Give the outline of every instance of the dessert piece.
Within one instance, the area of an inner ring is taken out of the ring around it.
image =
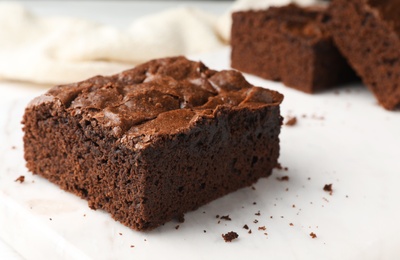
[[[382,106],[388,110],[392,110],[400,106],[400,1],[394,0],[334,0],[329,9],[330,18],[325,19],[332,34],[335,42],[339,49],[347,59],[350,64],[360,76],[365,84],[374,94]]]
[[[181,56],[150,61],[135,68],[110,77],[98,76],[75,84],[56,86],[43,95],[33,100],[26,109],[23,121],[25,158],[29,170],[46,178],[63,189],[76,194],[88,201],[91,208],[105,210],[123,224],[137,230],[150,230],[174,218],[181,218],[184,213],[240,188],[251,185],[261,177],[268,177],[276,165],[279,154],[279,135],[282,121],[279,105],[284,97],[279,93],[250,85],[238,71],[212,71],[199,62],[192,62]]]
[[[231,66],[236,69],[262,77],[270,80],[281,81],[288,86],[307,93],[317,92],[338,84],[353,80],[357,77],[333,44],[332,37],[320,21],[325,14],[326,8],[322,6],[304,8],[291,4],[283,7],[272,7],[266,10],[258,11],[245,11],[233,13],[233,20],[231,42],[232,47],[231,60]]]

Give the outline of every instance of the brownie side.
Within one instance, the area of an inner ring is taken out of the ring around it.
[[[282,119],[279,114],[279,106],[283,96],[276,92],[251,86],[240,73],[233,71],[213,72],[200,63],[178,57],[153,61],[111,77],[97,77],[78,83],[55,87],[46,94],[34,100],[27,108],[23,119],[25,158],[29,170],[48,179],[63,189],[74,193],[87,200],[91,208],[106,210],[115,219],[136,230],[149,230],[217,198],[254,182],[261,177],[268,176],[276,164],[279,153],[279,134]]]
[[[231,44],[232,45],[231,62],[232,67],[270,80],[281,81],[286,85],[304,92],[311,93],[317,92],[338,84],[356,79],[354,73],[336,48],[329,33],[320,21],[325,14],[325,7],[303,8],[292,4],[283,7],[273,7],[266,10],[237,12],[232,15],[233,20]]]
[[[374,0],[333,0],[329,10],[329,17],[326,21],[333,35],[336,44],[341,52],[348,60],[351,65],[360,76],[365,84],[374,94],[381,105],[388,110],[392,110],[399,107],[400,103],[400,7],[399,1],[389,0],[380,1]]]

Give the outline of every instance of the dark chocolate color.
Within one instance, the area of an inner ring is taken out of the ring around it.
[[[321,6],[304,8],[292,4],[282,7],[272,7],[266,10],[258,11],[244,11],[233,13],[233,19],[231,43],[232,47],[231,64],[233,68],[271,80],[281,81],[288,86],[307,93],[317,92],[338,84],[354,80],[356,76],[334,45],[330,34],[321,22],[325,14],[326,8]]]
[[[26,110],[23,121],[25,158],[29,170],[46,178],[66,190],[74,193],[87,200],[91,208],[107,210],[118,221],[136,230],[146,230],[151,229],[226,194],[256,182],[259,178],[269,176],[276,165],[279,154],[279,136],[282,120],[279,109],[283,96],[279,93],[250,85],[238,71],[217,72],[209,69],[200,62],[193,62],[181,57],[175,57],[150,61],[135,68],[110,77],[98,76],[78,83],[54,87],[44,95],[33,100]]]
[[[400,1],[396,0],[333,0],[329,9],[330,18],[325,19],[329,28],[333,35],[335,42],[339,49],[348,60],[351,65],[360,76],[365,84],[374,94],[382,106],[388,110],[392,110],[400,107]]]

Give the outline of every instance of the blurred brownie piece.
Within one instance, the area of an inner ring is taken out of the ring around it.
[[[281,81],[288,86],[307,93],[314,93],[342,83],[356,79],[355,74],[335,46],[331,36],[321,21],[327,9],[323,6],[317,6],[304,8],[291,4],[283,7],[272,7],[266,10],[258,11],[244,11],[233,13],[233,19],[231,45],[232,45],[231,64],[233,68],[271,80]]]
[[[360,76],[365,84],[374,94],[381,105],[388,110],[392,110],[400,107],[400,1],[396,0],[333,0],[329,9],[329,16],[326,21],[336,44],[340,50],[354,69]]]

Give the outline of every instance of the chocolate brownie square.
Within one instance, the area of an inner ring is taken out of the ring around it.
[[[329,29],[332,33],[335,43],[354,69],[360,76],[365,84],[374,94],[381,105],[388,110],[392,110],[400,107],[400,1],[396,0],[333,0],[329,9],[330,18],[325,19]]]
[[[75,84],[56,86],[43,95],[33,100],[27,107],[23,120],[25,158],[29,170],[49,180],[62,188],[87,200],[91,209],[102,209],[110,213],[114,219],[136,230],[149,230],[224,195],[256,182],[259,178],[269,176],[276,165],[279,154],[279,135],[282,121],[279,105],[284,97],[277,92],[250,85],[238,71],[214,71],[199,62],[190,61],[183,57],[174,57],[150,61],[135,68],[110,77],[98,76]]]
[[[266,10],[256,11],[245,11],[233,13],[233,20],[231,42],[232,49],[231,58],[231,66],[236,69],[262,77],[270,80],[281,81],[288,86],[307,93],[314,93],[342,83],[357,79],[355,74],[335,46],[331,36],[321,21],[325,14],[326,10],[325,6],[301,7],[294,4],[281,7],[272,7]]]

